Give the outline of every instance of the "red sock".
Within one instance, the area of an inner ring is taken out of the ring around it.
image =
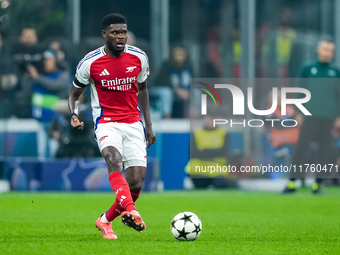
[[[111,222],[112,221],[121,214],[124,210],[124,208],[119,204],[118,200],[115,200],[114,204],[112,205],[106,213],[106,219]]]
[[[124,210],[129,211],[136,210],[136,208],[132,199],[129,187],[122,173],[115,172],[111,174],[110,174],[109,178],[111,187],[116,195],[116,199],[118,203]]]
[[[119,203],[117,199],[116,199],[114,203],[109,209],[106,213],[106,219],[111,222],[117,217],[124,211],[124,209]],[[132,200],[135,202],[138,198],[141,192],[140,192],[137,194],[131,193]]]

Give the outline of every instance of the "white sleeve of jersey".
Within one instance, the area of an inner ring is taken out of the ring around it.
[[[147,56],[143,54],[140,58],[142,67],[141,72],[139,74],[137,78],[137,82],[139,83],[143,83],[147,78],[149,74],[149,65]]]
[[[90,82],[90,68],[91,62],[89,61],[85,61],[83,58],[78,64],[76,70],[75,78],[81,83],[85,85],[88,85]]]

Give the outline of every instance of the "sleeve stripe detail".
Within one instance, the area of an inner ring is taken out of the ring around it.
[[[93,54],[89,56],[84,58],[79,64],[77,69],[79,69],[81,66],[85,61],[90,59],[102,53],[100,52],[102,51],[98,51]]]
[[[147,57],[147,55],[142,51],[137,50],[136,48],[131,48],[133,47],[128,46],[127,50],[128,48],[128,52],[129,51],[135,52],[143,55]]]

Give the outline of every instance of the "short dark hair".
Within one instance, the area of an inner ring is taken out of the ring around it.
[[[122,15],[118,13],[113,13],[105,16],[102,21],[102,27],[103,31],[105,29],[112,24],[127,24],[126,18]]]
[[[332,37],[328,35],[325,35],[321,36],[318,42],[318,46],[321,46],[319,45],[323,42],[333,43],[334,45],[334,41]]]

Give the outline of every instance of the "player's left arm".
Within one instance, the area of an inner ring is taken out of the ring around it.
[[[139,83],[138,82],[138,86],[139,92],[137,97],[138,103],[144,117],[145,125],[146,141],[148,145],[147,144],[147,149],[153,144],[155,143],[156,139],[156,137],[152,127],[152,124],[150,114],[150,109],[148,91],[146,81]]]

